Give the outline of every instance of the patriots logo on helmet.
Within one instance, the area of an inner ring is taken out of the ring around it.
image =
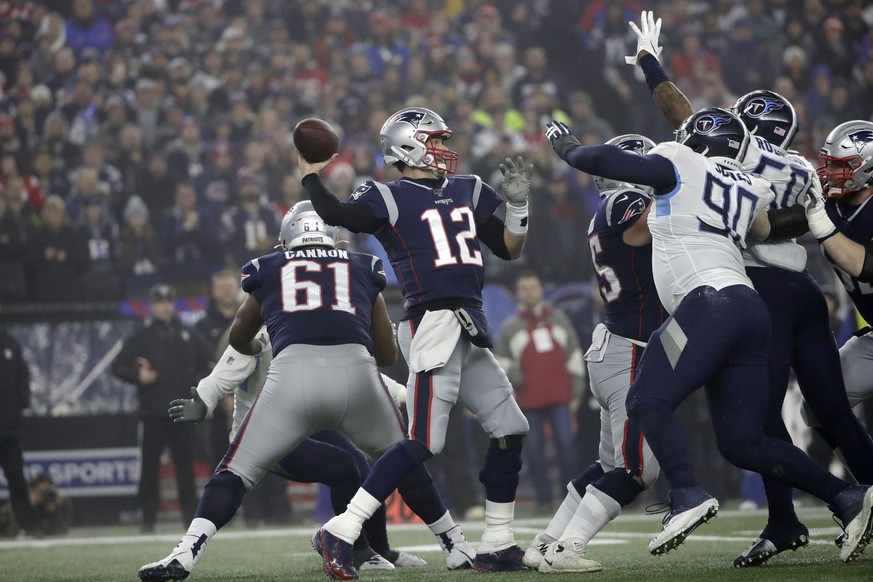
[[[759,118],[771,112],[784,108],[784,103],[778,100],[766,97],[756,97],[748,102],[743,112],[746,115],[752,118]]]
[[[730,122],[730,117],[720,115],[706,114],[695,121],[695,131],[700,134],[709,134],[717,128]]]
[[[873,130],[864,129],[866,130],[860,130],[847,135],[848,139],[850,139],[855,147],[860,152],[867,143],[873,141]]]
[[[645,151],[645,145],[643,141],[639,139],[629,139],[623,140],[616,145],[621,149],[627,151],[631,151],[640,155],[644,155]]]
[[[398,114],[391,122],[404,122],[408,123],[417,129],[425,114],[424,112],[418,111],[405,111]]]

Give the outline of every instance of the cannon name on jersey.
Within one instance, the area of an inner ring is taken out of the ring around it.
[[[651,265],[652,245],[637,247],[626,244],[623,239],[623,233],[640,219],[651,200],[646,193],[637,189],[619,189],[605,195],[591,221],[588,231],[588,239],[592,260],[597,276],[600,294],[605,304],[605,325],[611,333],[645,343],[653,331],[659,328],[666,316],[655,289]]]
[[[873,241],[873,197],[857,206],[852,206],[833,198],[826,200],[826,208],[829,216],[841,233],[858,244],[865,245]],[[821,249],[824,255],[831,263],[861,316],[869,323],[873,324],[873,284],[866,282],[862,282],[847,273],[834,264],[822,245]]]
[[[385,288],[386,280],[381,260],[372,255],[337,249],[311,247],[277,252],[257,258],[245,264],[242,270],[242,289],[253,295],[262,305],[261,310],[272,343],[274,356],[290,344],[336,345],[353,343],[362,344],[372,353],[370,326],[372,305],[378,295]]]
[[[368,204],[376,218],[385,221],[375,234],[385,249],[402,288],[405,310],[417,305],[453,299],[462,304],[481,306],[481,294],[484,281],[483,257],[477,229],[503,202],[496,192],[477,176],[463,175],[446,177],[440,180],[414,180],[405,178],[386,184],[370,181],[363,184],[352,194],[350,202]]]

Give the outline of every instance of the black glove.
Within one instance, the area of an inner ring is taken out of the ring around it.
[[[207,406],[200,397],[195,387],[191,387],[192,399],[178,399],[171,401],[168,413],[174,422],[197,422],[206,418],[207,412]]]
[[[554,119],[552,122],[546,124],[545,135],[549,140],[552,147],[556,154],[563,159],[566,159],[565,154],[572,148],[581,144],[577,138],[573,135],[567,125]]]

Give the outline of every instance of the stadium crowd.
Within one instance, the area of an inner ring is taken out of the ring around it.
[[[494,183],[499,160],[519,151],[532,158],[536,169],[530,237],[523,262],[489,264],[491,282],[510,283],[519,269],[534,265],[546,282],[588,281],[592,274],[586,246],[577,241],[599,199],[587,175],[571,171],[554,156],[541,130],[545,120],[565,120],[585,143],[599,143],[620,132],[642,132],[657,140],[670,138],[636,69],[623,64],[637,42],[627,23],[647,7],[664,19],[665,65],[695,107],[732,105],[737,96],[755,88],[770,87],[793,101],[801,122],[794,146],[812,159],[826,131],[842,121],[873,115],[873,9],[858,0],[718,0],[715,4],[698,1],[558,1],[406,0],[402,1],[264,0],[4,0],[0,9],[0,302],[103,301],[140,297],[157,281],[176,284],[182,292],[205,294],[211,274],[272,249],[282,213],[303,195],[290,134],[296,122],[311,115],[329,120],[342,133],[342,158],[329,169],[330,188],[342,195],[367,178],[391,178],[379,154],[378,129],[391,111],[417,103],[443,113],[454,133],[450,146],[460,153],[460,172],[473,172]],[[349,237],[360,250],[378,251],[371,239]]]

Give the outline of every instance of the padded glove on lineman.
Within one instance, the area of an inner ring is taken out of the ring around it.
[[[824,200],[822,194],[822,187],[820,181],[815,177],[811,182],[811,184],[807,191],[807,197],[804,202],[806,211],[806,216],[810,231],[820,242],[828,238],[837,232],[837,228],[829,217],[825,208]]]
[[[656,22],[652,11],[643,11],[641,15],[640,28],[633,22],[629,22],[629,26],[637,34],[637,48],[634,56],[626,56],[625,60],[627,64],[634,65],[638,64],[638,56],[641,50],[645,50],[657,59],[664,48],[658,45],[662,21],[659,17]]]
[[[553,149],[558,156],[566,160],[565,155],[568,150],[573,147],[581,144],[577,138],[573,135],[567,125],[554,119],[551,123],[547,123],[545,127],[545,135],[548,138]]]
[[[171,401],[168,413],[175,423],[182,422],[197,422],[205,419],[207,412],[207,406],[200,397],[195,387],[191,387],[192,399],[178,399]]]
[[[499,168],[503,176],[503,182],[501,188],[506,198],[509,203],[518,206],[526,204],[529,191],[533,169],[532,164],[525,165],[523,158],[519,155],[514,163],[511,158],[506,158],[504,163],[500,164]]]

